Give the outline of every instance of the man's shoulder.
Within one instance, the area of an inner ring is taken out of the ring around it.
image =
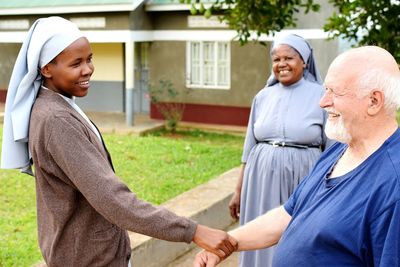
[[[368,184],[370,192],[371,201],[368,203],[373,203],[376,216],[377,217],[385,211],[394,207],[394,205],[400,201],[400,140],[386,145],[385,149],[370,165],[370,166],[366,172],[369,174]]]
[[[400,129],[398,128],[392,136],[385,142],[383,146],[386,148],[385,155],[386,153],[388,163],[390,163],[393,167],[399,177],[400,177]]]
[[[390,137],[381,147],[383,153],[379,153],[369,165],[369,167],[367,171],[370,176],[371,181],[369,185],[373,194],[377,199],[372,202],[381,203],[380,208],[383,210],[400,200],[400,132],[398,129],[395,134]]]
[[[385,159],[395,173],[397,180],[397,184],[400,184],[400,135],[398,139],[391,142],[386,151],[387,159]]]

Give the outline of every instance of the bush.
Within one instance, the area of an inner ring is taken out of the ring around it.
[[[175,132],[179,122],[182,120],[183,113],[185,108],[185,103],[177,102],[178,93],[173,84],[170,80],[160,80],[158,86],[149,86],[149,94],[150,100],[161,114],[166,122],[166,128],[168,131]]]

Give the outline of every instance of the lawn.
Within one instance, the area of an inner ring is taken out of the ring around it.
[[[196,130],[180,132],[173,136],[167,136],[162,132],[144,137],[134,137],[130,136],[106,134],[104,138],[112,156],[117,175],[140,197],[155,204],[159,204],[211,179],[224,172],[240,164],[240,158],[243,142],[243,137],[224,134],[206,133]],[[30,266],[42,259],[37,244],[35,198],[35,189],[34,178],[11,170],[0,170],[0,232],[0,266]],[[2,135],[2,129],[0,129],[0,140]]]

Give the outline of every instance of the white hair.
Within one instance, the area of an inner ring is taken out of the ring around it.
[[[384,100],[385,101],[384,106],[387,112],[390,113],[394,112],[400,108],[400,76],[388,73],[383,69],[378,68],[374,68],[367,71],[361,75],[358,79],[358,85],[357,83],[359,89],[358,93],[359,97],[365,96],[375,89],[379,89],[383,91],[385,97]]]

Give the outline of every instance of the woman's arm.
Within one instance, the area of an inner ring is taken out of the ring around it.
[[[239,176],[235,190],[235,191],[229,203],[229,206],[230,214],[232,218],[237,220],[239,219],[240,211],[241,191],[243,181],[244,171],[246,164],[247,163],[242,163],[240,171]]]

